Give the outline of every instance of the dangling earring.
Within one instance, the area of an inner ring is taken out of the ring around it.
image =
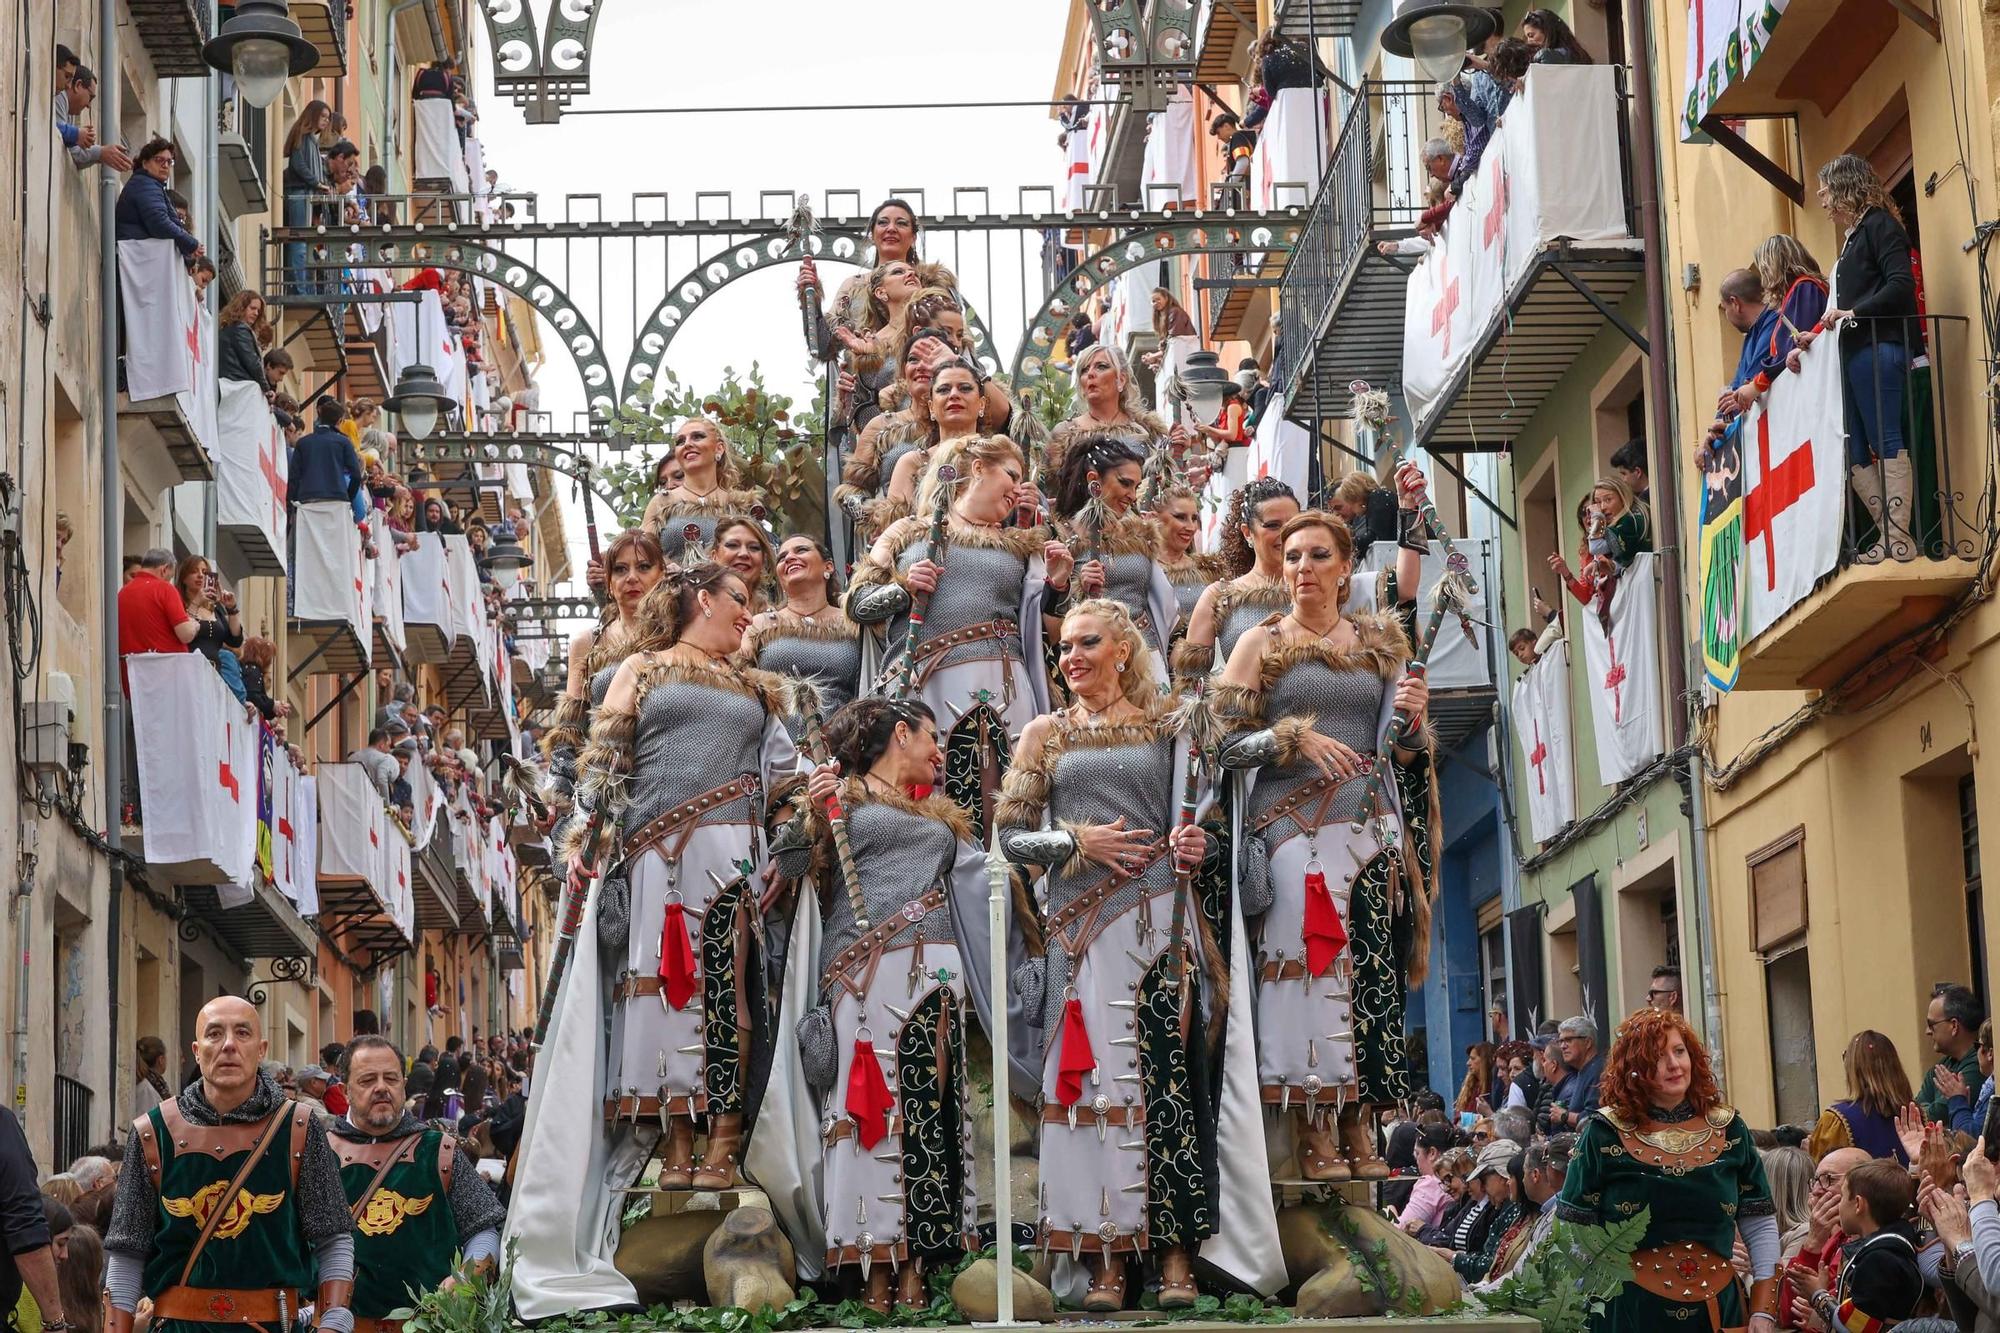
[[[1121,674],[1125,672],[1127,668],[1127,661],[1121,660],[1116,667],[1117,672]]]
[[[1343,577],[1337,584],[1338,596],[1343,604],[1348,596],[1351,579],[1348,577]]]

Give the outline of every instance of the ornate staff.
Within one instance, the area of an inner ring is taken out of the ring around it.
[[[817,332],[824,321],[821,289],[816,281],[798,294],[805,340],[815,357],[822,360],[822,397],[820,452],[822,461],[827,540],[837,567],[845,569],[849,561],[848,532],[837,516],[843,511],[836,496],[842,474],[830,424],[837,410],[834,400],[833,358],[821,358]],[[788,245],[799,248],[802,263],[812,258],[811,242],[819,228],[806,191],[795,195],[795,207],[783,231]]]
[[[585,849],[585,864],[580,872],[567,873],[565,877],[565,898],[556,942],[538,1006],[533,1038],[538,1045],[544,1040],[575,945],[593,882],[599,877],[593,850],[607,821],[601,803],[592,810],[580,846]]]
[[[1078,569],[1073,573],[1069,600],[1072,607],[1085,599],[1083,589],[1082,566],[1100,561],[1102,533],[1106,512],[1102,500],[1102,484],[1099,472],[1093,468],[1088,471],[1088,498],[1078,513],[1077,520],[1083,549],[1078,557]]]
[[[784,228],[787,246],[799,248],[802,260],[811,258],[810,238],[818,233],[818,225],[807,193],[799,192],[795,197],[795,207]],[[799,297],[804,335],[809,345],[817,353],[816,335],[822,316],[820,288],[816,282],[800,292]]]
[[[1206,757],[1213,752],[1220,739],[1218,719],[1206,699],[1206,683],[1204,679],[1183,700],[1173,716],[1173,725],[1187,741],[1186,775],[1183,784],[1177,830],[1195,826],[1199,783]],[[1171,916],[1169,952],[1185,999],[1187,971],[1184,948],[1188,904],[1192,894],[1192,882],[1197,868],[1181,866],[1177,861],[1175,893]]]
[[[953,487],[957,477],[956,469],[949,464],[939,464],[936,476],[937,485],[927,537],[927,557],[934,564],[943,566],[948,543],[948,524]],[[896,683],[896,699],[906,699],[915,683],[914,655],[930,599],[931,593],[919,591],[913,596],[906,622],[900,677]]]
[[[837,790],[826,802],[826,810],[840,871],[852,913],[861,930],[866,931],[871,928],[850,843],[846,818]],[[811,681],[804,677],[794,676],[787,682],[788,709],[802,720],[808,757],[818,766],[829,762],[831,757],[824,736],[819,693]]]
[[[580,464],[577,474],[577,483],[584,516],[589,554],[591,562],[601,562],[601,552],[590,475],[590,466],[587,460]],[[608,570],[604,586],[592,590],[596,599],[601,605],[609,600]]]

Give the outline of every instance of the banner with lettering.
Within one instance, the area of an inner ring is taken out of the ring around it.
[[[1838,339],[1824,337],[1803,355],[1800,371],[1780,374],[1767,394],[1743,416],[1740,437],[1744,559],[1748,589],[1741,642],[1748,643],[1812,591],[1837,565],[1847,491],[1843,385]]]
[[[1734,688],[1740,667],[1740,652],[1743,639],[1745,583],[1743,525],[1743,463],[1741,446],[1743,417],[1734,418],[1723,438],[1712,447],[1710,465],[1704,473],[1699,536],[1699,584],[1701,599],[1701,648],[1705,679],[1711,687],[1724,693]]]
[[[1658,596],[1654,553],[1644,553],[1620,576],[1611,601],[1607,625],[1594,604],[1583,608],[1576,618],[1583,631],[1586,658],[1585,688],[1591,700],[1600,783],[1609,787],[1642,771],[1663,752],[1662,697],[1658,634]]]
[[[1520,780],[1528,796],[1531,836],[1536,843],[1549,841],[1575,819],[1575,805],[1569,684],[1570,670],[1567,641],[1558,641],[1536,664],[1528,668],[1515,683],[1512,695],[1512,722],[1526,767]]]

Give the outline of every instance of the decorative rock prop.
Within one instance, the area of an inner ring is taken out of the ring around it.
[[[796,1271],[793,1247],[779,1229],[769,1209],[747,1205],[730,1212],[707,1238],[701,1257],[709,1305],[753,1311],[768,1307],[780,1307],[794,1299]]]
[[[992,1322],[998,1318],[996,1260],[982,1257],[972,1262],[953,1280],[950,1292],[953,1301],[968,1319],[977,1322]],[[1017,1269],[1013,1273],[1014,1318],[1018,1322],[1038,1323],[1053,1321],[1055,1312],[1054,1299],[1050,1290],[1028,1273]]]
[[[639,1220],[623,1233],[615,1258],[616,1268],[634,1284],[641,1305],[649,1307],[685,1300],[704,1300],[706,1293],[704,1278],[704,1246],[726,1217],[719,1211],[666,1213],[655,1213]]]
[[[1296,1292],[1295,1311],[1300,1318],[1344,1318],[1391,1315],[1410,1316],[1440,1314],[1460,1301],[1460,1285],[1450,1264],[1390,1221],[1366,1207],[1330,1203],[1294,1205],[1280,1209],[1278,1216],[1280,1240],[1290,1287]]]

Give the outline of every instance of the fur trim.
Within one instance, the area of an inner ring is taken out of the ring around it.
[[[1170,658],[1171,671],[1177,686],[1184,690],[1192,688],[1196,682],[1211,675],[1215,666],[1216,648],[1214,643],[1198,644],[1184,638],[1174,646]]]
[[[563,838],[559,856],[564,863],[580,852],[594,858],[602,847],[607,845],[628,801],[634,743],[637,729],[637,712],[599,710],[592,722],[588,742],[577,760],[576,804],[597,813],[589,820],[570,819]],[[588,836],[593,825],[599,830],[596,847],[591,845]]]
[[[1151,743],[1175,735],[1170,724],[1172,708],[1167,701],[1155,701],[1140,719],[1107,725],[1089,726],[1074,724],[1062,713],[1053,715],[1050,736],[1044,747],[1043,763],[1051,771],[1056,760],[1069,751],[1110,748]]]
[[[1041,554],[1047,538],[1045,530],[1038,528],[989,528],[967,524],[954,517],[948,524],[947,542],[953,547],[1000,550],[1025,560]]]
[[[1264,724],[1264,692],[1260,689],[1230,685],[1216,685],[1209,695],[1211,705],[1224,726],[1229,730],[1258,729]]]
[[[804,620],[781,609],[772,620],[755,623],[744,636],[741,650],[735,659],[748,667],[755,667],[764,647],[771,642],[787,639],[839,642],[851,640],[858,636],[861,628],[854,622],[844,618],[826,623]]]
[[[1066,878],[1074,879],[1092,864],[1083,854],[1083,833],[1091,826],[1077,821],[1059,820],[1057,826],[1072,837],[1074,851],[1055,869]]]
[[[589,708],[587,701],[565,693],[559,700],[553,712],[550,726],[542,738],[541,752],[546,759],[560,751],[579,751],[586,743],[586,727],[588,722]]]
[[[910,502],[883,495],[864,503],[857,523],[866,530],[878,534],[887,530],[897,522],[913,515]]]
[[[1301,756],[1300,748],[1305,735],[1313,732],[1316,716],[1307,714],[1284,717],[1269,727],[1277,744],[1277,762],[1281,765],[1290,765],[1298,761]]]
[[[1139,555],[1156,558],[1159,540],[1157,525],[1148,515],[1128,515],[1108,522],[1099,536],[1099,551],[1104,556]]]
[[[1322,641],[1276,643],[1266,650],[1260,662],[1260,688],[1267,693],[1286,671],[1305,662],[1319,662],[1336,671],[1367,670],[1387,681],[1399,678],[1411,656],[1410,644],[1397,617],[1369,612],[1352,617],[1358,636],[1353,646],[1337,647]]]
[[[1185,557],[1179,562],[1171,563],[1161,560],[1157,562],[1172,584],[1178,587],[1193,584],[1204,585],[1223,581],[1226,577],[1226,572],[1221,556],[1197,553]]]
[[[753,506],[768,506],[767,498],[763,491],[752,489],[741,490],[719,489],[706,496],[690,500],[669,500],[660,515],[663,523],[674,518],[740,515],[748,516]]]
[[[1240,605],[1283,613],[1290,609],[1291,599],[1281,583],[1244,585],[1239,580],[1231,580],[1220,587],[1214,607],[1214,613],[1218,624],[1223,623]]]
[[[995,819],[996,828],[1031,829],[1038,828],[1045,813],[1051,789],[1051,781],[1046,753],[1017,753],[1003,778]]]
[[[974,841],[976,834],[969,815],[946,795],[933,795],[920,800],[914,800],[900,793],[889,793],[870,787],[858,778],[847,778],[842,785],[842,802],[850,812],[865,804],[878,804],[921,818],[944,824],[950,828],[956,840],[963,842]]]

